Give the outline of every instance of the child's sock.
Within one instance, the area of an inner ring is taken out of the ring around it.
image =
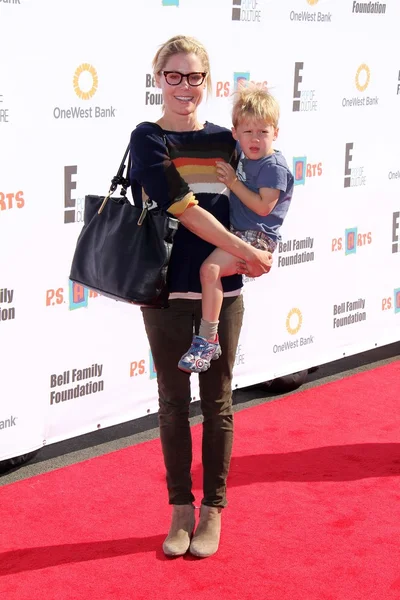
[[[216,338],[218,331],[218,327],[219,321],[213,322],[206,321],[202,317],[199,332],[199,336],[204,338],[209,341],[214,342]]]

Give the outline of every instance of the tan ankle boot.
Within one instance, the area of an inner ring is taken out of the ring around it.
[[[187,505],[173,505],[172,520],[170,529],[168,535],[163,544],[163,550],[166,556],[179,556],[185,554],[189,547],[195,524],[194,507],[191,503]]]
[[[195,556],[204,558],[212,555],[217,552],[219,544],[221,528],[221,508],[213,507],[202,505],[200,512],[200,519],[190,546],[190,553]]]

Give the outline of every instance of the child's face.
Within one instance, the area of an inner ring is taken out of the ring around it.
[[[239,122],[236,128],[232,128],[233,137],[239,142],[242,150],[247,158],[254,160],[267,156],[273,152],[272,144],[277,139],[278,129],[271,124],[263,120],[251,119],[245,120]]]

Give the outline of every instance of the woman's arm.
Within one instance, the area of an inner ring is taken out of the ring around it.
[[[178,217],[180,221],[186,228],[206,241],[222,249],[238,258],[238,273],[249,275],[253,277],[257,277],[265,273],[268,273],[272,265],[272,254],[266,251],[261,251],[256,249],[229,232],[225,228],[213,215],[196,205],[189,207]]]
[[[272,263],[272,255],[265,251],[257,250],[227,231],[222,224],[209,213],[197,205],[197,201],[186,182],[181,176],[171,160],[163,138],[160,134],[157,127],[147,123],[139,126],[132,133],[130,146],[132,159],[131,180],[132,184],[138,181],[148,196],[162,208],[180,220],[185,227],[206,241],[225,250],[238,258],[238,273],[249,275],[256,277],[268,272]]]

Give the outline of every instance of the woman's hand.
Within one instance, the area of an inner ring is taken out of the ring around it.
[[[218,179],[223,183],[230,189],[232,185],[237,179],[236,173],[232,166],[226,162],[217,161],[216,166]]]
[[[237,261],[237,273],[252,277],[258,277],[264,274],[269,272],[273,263],[273,257],[271,253],[267,251],[254,249],[254,258],[250,258],[245,261]]]

